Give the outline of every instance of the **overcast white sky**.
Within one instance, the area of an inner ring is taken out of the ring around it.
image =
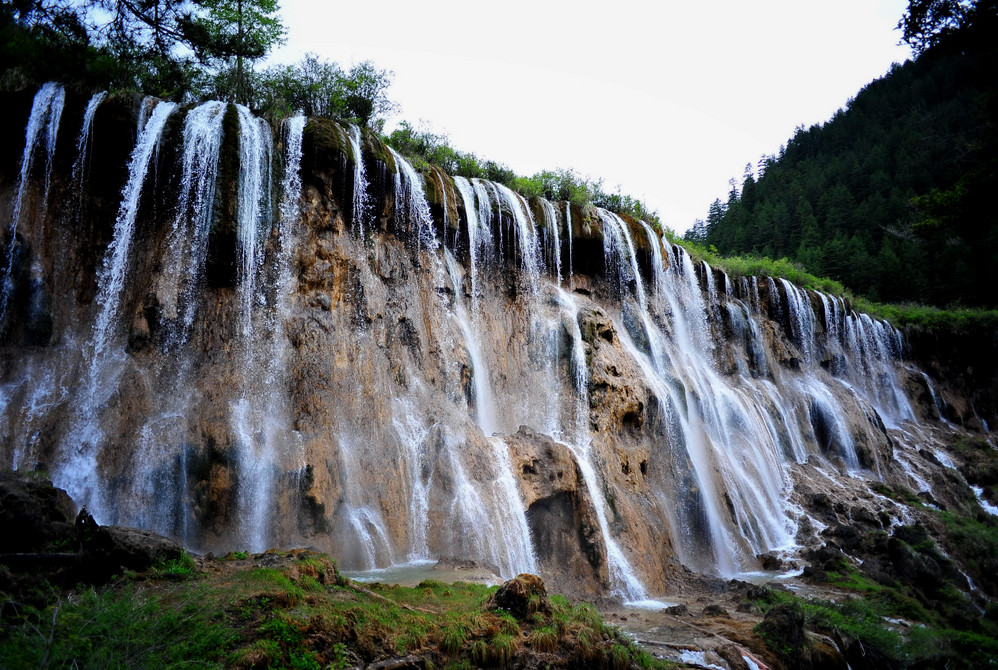
[[[675,2],[648,0],[572,1],[518,0],[490,3],[461,0],[372,0],[357,2],[281,0],[283,18],[289,29],[288,41],[269,61],[292,63],[309,51],[347,67],[366,59],[396,74],[388,96],[402,107],[393,120],[426,121],[434,132],[448,134],[452,147],[503,163],[525,176],[544,169],[567,168],[604,180],[604,187],[638,196],[659,213],[663,222],[680,233],[704,216],[713,199],[726,197],[730,177],[741,178],[745,164],[778,151],[798,126],[826,121],[865,85],[911,55],[894,28],[908,0],[728,0]]]

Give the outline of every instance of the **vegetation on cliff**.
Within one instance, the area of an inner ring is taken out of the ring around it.
[[[766,276],[785,279],[800,286],[843,298],[853,309],[887,321],[900,328],[911,327],[932,331],[964,332],[970,330],[993,330],[998,328],[998,310],[961,307],[942,308],[913,302],[893,303],[878,302],[857,294],[838,280],[812,274],[801,263],[785,257],[775,260],[769,257],[751,254],[722,255],[715,246],[685,238],[679,238],[666,231],[667,236],[672,242],[682,245],[694,259],[705,261],[713,267],[720,269],[732,277]]]
[[[814,275],[829,275],[872,301],[917,301],[935,305],[996,306],[993,287],[998,279],[998,220],[991,202],[998,165],[998,107],[998,51],[994,38],[998,25],[998,11],[994,2],[912,2],[902,24],[925,48],[916,60],[894,67],[889,74],[866,87],[825,125],[801,128],[778,155],[762,157],[757,172],[749,164],[740,189],[734,181],[726,203],[718,200],[688,234],[688,239],[714,245],[721,254],[745,254],[792,260]],[[951,21],[940,19],[962,8],[964,19]],[[958,5],[928,9],[923,5]]]
[[[605,189],[602,180],[582,176],[569,169],[545,170],[528,177],[518,175],[504,165],[453,148],[445,135],[438,134],[427,128],[417,128],[403,121],[399,127],[386,137],[385,141],[397,150],[418,168],[425,169],[430,165],[436,165],[451,175],[486,179],[503,184],[526,197],[542,197],[554,201],[567,201],[581,207],[594,206],[647,221],[660,229],[662,225],[656,212],[649,210],[643,202],[618,190],[615,194]]]

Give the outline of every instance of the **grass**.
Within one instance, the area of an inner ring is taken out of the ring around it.
[[[980,329],[993,329],[998,327],[998,310],[969,309],[957,306],[947,309],[910,303],[902,304],[887,304],[871,301],[861,296],[856,295],[840,282],[826,277],[819,277],[807,272],[802,265],[786,258],[776,259],[751,255],[722,256],[713,246],[682,238],[668,232],[666,236],[671,242],[681,245],[697,261],[702,260],[734,277],[745,276],[766,276],[785,279],[800,286],[840,297],[849,302],[853,309],[887,321],[899,328],[910,326],[930,331],[944,330],[961,332]]]
[[[945,608],[930,610],[904,588],[889,587],[874,582],[854,568],[848,566],[839,572],[829,573],[829,582],[855,594],[839,602],[829,600],[803,598],[787,592],[770,590],[750,603],[764,614],[780,605],[800,608],[804,615],[807,627],[837,639],[840,648],[862,649],[867,658],[874,659],[883,667],[907,667],[911,665],[922,667],[975,668],[985,667],[998,656],[998,606],[992,616],[986,615],[975,630],[955,630],[948,625]],[[759,626],[756,630],[773,652],[784,657],[793,652],[782,639],[777,639]],[[953,609],[958,609],[965,596],[953,588],[948,594]],[[904,625],[894,624],[899,620],[907,621]]]
[[[153,567],[151,574],[152,578],[165,579],[183,580],[192,579],[196,574],[197,570],[196,565],[193,559],[187,552],[183,552],[179,558],[173,559],[159,563]]]
[[[245,668],[272,667],[307,669],[345,668],[408,654],[424,657],[428,667],[507,667],[535,654],[546,657],[545,663],[578,667],[668,667],[643,652],[616,628],[606,624],[592,606],[554,596],[549,603],[533,603],[522,621],[503,611],[489,611],[485,606],[496,587],[459,582],[449,584],[428,580],[413,588],[383,584],[359,586],[341,577],[332,561],[324,555],[301,551],[268,556],[267,566],[238,564],[227,556],[202,573],[188,555],[143,574],[121,579],[103,590],[87,589],[53,594],[47,607],[34,608],[9,601],[5,608],[5,625],[0,631],[0,668],[67,667]]]

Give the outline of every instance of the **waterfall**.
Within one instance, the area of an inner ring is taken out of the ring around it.
[[[474,386],[475,414],[477,424],[487,436],[492,434],[499,429],[497,412],[489,378],[488,369],[477,338],[473,332],[471,323],[461,297],[463,293],[456,263],[449,250],[444,249],[445,265],[455,297],[454,315],[464,338],[472,368],[471,373]]]
[[[471,293],[473,304],[477,293],[478,255],[480,240],[483,236],[481,229],[482,225],[479,216],[475,201],[475,189],[467,179],[457,175],[454,179],[455,187],[461,196],[467,222],[469,245],[469,275],[471,286]]]
[[[532,216],[526,204],[520,196],[504,185],[500,184],[493,184],[505,202],[511,216],[518,243],[522,269],[532,290],[537,291],[543,266],[539,245],[539,241]]]
[[[129,176],[122,194],[122,199],[115,222],[113,237],[106,254],[98,279],[99,287],[97,301],[99,308],[91,342],[92,360],[90,384],[92,390],[97,382],[98,364],[107,353],[116,323],[129,262],[136,218],[142,189],[153,152],[157,145],[168,118],[176,108],[176,104],[146,99],[142,105],[153,104],[155,108],[146,124],[139,133],[129,164]]]
[[[236,436],[236,457],[241,475],[237,506],[242,519],[243,541],[253,551],[263,551],[270,545],[274,480],[280,456],[295,439],[286,403],[284,383],[288,349],[285,331],[290,316],[288,309],[293,297],[293,272],[291,256],[301,198],[301,167],[303,133],[306,120],[302,115],[285,121],[285,169],[275,243],[277,247],[270,284],[258,287],[258,276],[261,272],[269,225],[262,217],[261,203],[269,201],[269,167],[272,142],[269,128],[240,108],[240,135],[241,149],[239,226],[243,257],[255,259],[244,267],[240,287],[243,325],[243,336],[241,395],[230,406],[232,428]],[[269,294],[272,308],[263,311],[263,328],[255,329],[253,323],[257,305],[265,305]],[[359,512],[355,510],[354,522],[361,525]]]
[[[45,184],[44,193],[41,203],[39,219],[44,220],[50,184],[53,156],[55,151],[58,130],[65,99],[64,87],[52,82],[43,85],[35,95],[25,133],[25,144],[21,159],[18,186],[13,208],[13,212],[7,234],[9,243],[0,293],[0,327],[5,322],[8,304],[13,288],[13,273],[18,227],[28,187],[36,149],[40,141],[44,142],[46,153]]]
[[[106,96],[106,92],[100,92],[93,95],[89,101],[85,111],[84,117],[77,143],[77,157],[73,166],[73,180],[80,192],[81,197],[89,166],[89,144],[92,134],[93,119],[99,106]]]
[[[554,266],[556,280],[560,283],[562,279],[561,246],[559,226],[557,213],[552,203],[546,199],[542,198],[539,200],[544,213],[545,249],[545,256],[550,257],[553,263],[549,264]]]
[[[575,243],[570,203],[530,200],[489,180],[419,173],[396,151],[393,183],[383,185],[361,150],[378,140],[355,126],[337,126],[344,159],[332,165],[356,186],[344,203],[304,201],[302,162],[310,150],[302,115],[284,121],[279,138],[246,108],[215,101],[186,108],[146,99],[115,220],[85,221],[90,194],[81,193],[80,224],[58,232],[83,249],[94,229],[111,238],[95,277],[53,272],[52,294],[78,297],[52,308],[55,331],[49,348],[7,343],[10,364],[0,371],[0,451],[15,468],[39,462],[101,521],[156,529],[204,552],[305,544],[336,552],[345,568],[373,568],[452,557],[492,564],[504,578],[522,571],[558,570],[565,537],[574,543],[580,529],[561,524],[561,505],[571,504],[586,527],[577,551],[606,550],[604,565],[585,575],[585,563],[571,559],[590,590],[608,575],[610,590],[626,600],[643,600],[666,584],[665,560],[726,578],[758,570],[761,552],[795,551],[797,482],[816,473],[838,483],[850,478],[905,478],[929,488],[926,465],[913,456],[920,429],[905,384],[918,377],[900,332],[883,321],[856,313],[842,299],[771,278],[729,277],[667,242],[650,225],[592,206]],[[55,149],[55,85],[36,95],[16,192],[10,179],[11,235],[28,235],[28,213],[43,193],[38,152]],[[51,184],[79,186],[104,149],[92,130],[100,94],[84,110],[75,163],[52,167]],[[207,275],[219,229],[237,268],[234,285],[216,286]],[[577,276],[573,244],[584,254],[603,254],[604,276]],[[382,232],[368,215],[374,194],[395,223]],[[426,179],[441,188],[446,221],[426,202]],[[322,217],[352,211],[354,225],[344,234]],[[221,148],[238,151],[238,172],[221,172]],[[224,137],[225,114],[236,110],[240,136]],[[6,292],[20,261],[8,248]],[[548,459],[570,477],[545,481]]]
[[[361,147],[362,143],[361,129],[356,125],[350,123],[348,137],[351,148],[354,167],[353,175],[354,179],[352,206],[352,221],[358,235],[362,238],[364,237],[364,224],[367,208],[367,193],[368,185]]]
[[[784,287],[787,298],[787,308],[793,339],[798,346],[803,357],[803,365],[808,366],[814,362],[814,332],[815,328],[814,315],[809,296],[805,290],[799,288],[785,279],[780,278],[780,283]]]
[[[606,545],[611,584],[614,593],[627,601],[641,601],[647,599],[647,593],[620,547],[611,534],[606,514],[607,503],[600,489],[597,476],[590,457],[590,445],[581,446],[565,443],[561,443],[571,451],[582,475],[587,491],[593,503],[601,533]]]
[[[571,357],[576,393],[576,415],[573,428],[576,442],[558,441],[573,454],[597,516],[598,525],[606,547],[611,586],[615,594],[628,601],[639,601],[647,599],[647,592],[611,532],[606,514],[607,504],[595,469],[592,464],[591,451],[592,439],[589,434],[587,423],[588,407],[588,385],[589,373],[586,362],[585,347],[577,321],[578,308],[571,295],[559,287],[556,294],[560,304],[570,318],[569,323],[575,324],[571,331],[572,341]]]
[[[566,200],[565,205],[566,234],[568,250],[568,278],[571,282],[573,271],[573,256],[572,241],[574,237],[571,215],[571,203]]]
[[[252,328],[252,312],[256,299],[257,277],[263,258],[264,244],[268,234],[269,219],[267,209],[270,199],[270,171],[272,147],[272,139],[269,125],[253,116],[249,109],[241,105],[237,105],[239,120],[239,148],[238,207],[237,228],[240,302],[242,307],[242,322],[243,336],[250,336]]]
[[[166,454],[175,453],[184,440],[194,397],[195,382],[191,378],[194,361],[187,348],[191,338],[198,312],[207,255],[208,236],[214,207],[219,160],[223,136],[223,119],[228,105],[217,101],[202,104],[188,111],[184,120],[180,187],[167,238],[167,247],[156,291],[163,322],[163,348],[172,355],[157,374],[162,380],[156,404],[157,411],[150,414],[140,431],[138,464],[131,490],[133,504],[129,506],[139,512],[132,523],[189,539],[190,529],[186,515],[177,511],[189,494],[185,468],[177,478],[165,477],[155,466]],[[186,464],[187,453],[180,447],[179,461]]]
[[[97,418],[113,384],[105,383],[105,365],[115,354],[108,350],[114,337],[129,262],[136,218],[142,189],[152,156],[168,119],[176,108],[177,104],[147,99],[142,104],[156,106],[144,126],[140,129],[129,163],[129,176],[123,191],[112,238],[98,276],[97,315],[86,351],[89,358],[89,368],[77,414],[79,418],[67,441],[74,445],[58,468],[58,478],[73,498],[89,505],[94,516],[99,518],[108,512],[98,482],[97,452],[101,441],[101,431]]]
[[[395,213],[396,221],[410,230],[415,229],[416,239],[419,245],[431,250],[436,249],[438,242],[429,205],[426,199],[422,178],[406,160],[393,149],[389,147],[397,167],[395,178],[395,198],[396,208]]]
[[[215,197],[219,158],[223,133],[223,119],[226,109],[226,103],[214,101],[202,104],[188,112],[184,121],[181,183],[174,217],[170,231],[168,251],[159,295],[162,309],[167,317],[167,344],[176,349],[187,342],[194,322],[198,302],[196,293],[200,290],[207,254],[207,243]]]

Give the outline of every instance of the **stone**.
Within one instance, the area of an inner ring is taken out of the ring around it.
[[[484,610],[503,609],[519,619],[523,619],[537,612],[550,615],[552,610],[544,582],[534,574],[522,573],[515,578],[503,583],[498,589],[486,602]]]
[[[765,553],[757,556],[757,558],[760,562],[764,570],[771,571],[778,571],[783,569],[784,561],[774,554],[770,553]]]
[[[15,473],[0,473],[0,527],[3,531],[0,535],[0,553],[60,551],[75,551],[78,547],[72,521],[75,516],[75,505],[66,492],[53,486],[51,480],[41,473]]]
[[[716,617],[730,617],[730,615],[726,609],[719,605],[715,604],[710,604],[703,608],[702,613],[703,616]]]

